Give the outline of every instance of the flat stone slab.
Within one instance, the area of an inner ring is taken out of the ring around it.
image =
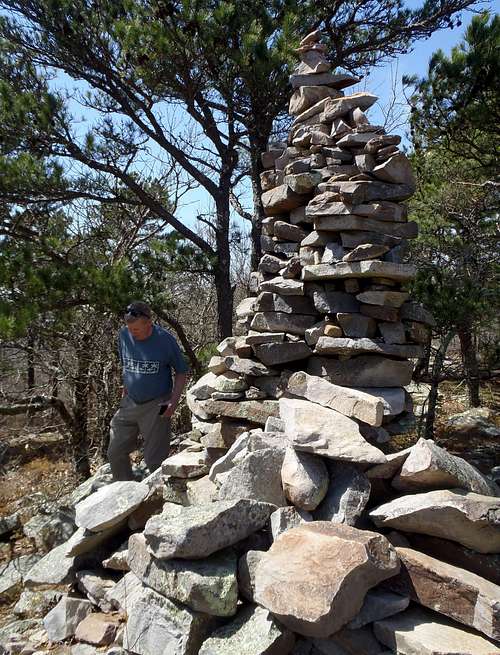
[[[394,237],[411,239],[418,235],[418,225],[414,222],[401,223],[382,221],[372,218],[361,217],[357,215],[345,215],[329,216],[321,215],[314,218],[314,227],[316,231],[327,232],[364,231],[368,233],[378,233]],[[372,242],[368,239],[367,243]]]
[[[398,264],[390,262],[384,262],[376,260],[349,263],[345,262],[340,262],[336,264],[327,264],[307,265],[302,268],[302,279],[306,281],[333,279],[359,278],[372,277],[383,277],[401,282],[406,282],[412,280],[416,275],[416,270],[415,266],[408,264]]]
[[[210,461],[206,450],[196,451],[184,450],[167,458],[162,464],[162,470],[165,475],[181,478],[195,478],[200,477],[208,473],[210,468]]]
[[[296,193],[286,184],[283,184],[263,193],[261,197],[265,215],[268,216],[280,215],[304,204],[304,195]]]
[[[395,357],[403,359],[418,358],[423,355],[423,347],[414,345],[406,345],[388,344],[367,338],[349,339],[351,338],[335,338],[324,336],[319,338],[314,351],[319,354],[353,355],[364,354],[378,354],[390,357]]]
[[[339,386],[331,383],[321,377],[308,375],[303,370],[292,374],[288,380],[287,391],[294,395],[337,411],[346,416],[360,420],[374,426],[381,426],[384,413],[384,404],[381,398],[377,397],[373,394],[362,391]]]
[[[233,621],[215,630],[211,635],[202,645],[198,655],[262,655],[266,653],[280,655],[289,655],[295,643],[295,638],[292,632],[283,627],[276,622],[270,612],[263,608],[256,605],[251,605],[246,607],[242,607]]]
[[[260,425],[264,425],[269,417],[275,417],[279,416],[279,409],[277,401],[273,400],[255,401],[237,401],[208,400],[200,402],[204,411],[209,415],[226,417],[236,419],[243,419]]]
[[[135,603],[140,597],[144,588],[142,581],[132,572],[127,572],[117,583],[112,589],[107,592],[106,597],[114,609],[128,614]]]
[[[479,472],[476,468],[463,459],[453,455],[437,445],[434,441],[421,438],[412,448],[399,473],[393,480],[392,484],[396,489],[406,491],[421,491],[429,489],[458,487],[468,491],[489,496],[500,496],[499,486]]]
[[[392,617],[374,623],[374,632],[378,640],[400,655],[475,655],[498,655],[500,649],[490,640],[477,633],[466,630],[461,625],[432,612],[418,608],[411,608]]]
[[[144,532],[149,549],[155,557],[162,559],[171,559],[175,558],[190,559],[203,558],[236,543],[264,526],[275,507],[271,504],[245,499],[223,500],[203,505],[186,507],[180,515],[164,519],[154,516],[146,524]]]
[[[282,624],[303,635],[317,637],[327,637],[354,618],[362,606],[366,592],[381,581],[397,573],[399,565],[395,551],[384,536],[371,532],[358,530],[348,526],[316,521],[290,529],[279,536],[268,551],[262,555],[255,572],[255,600],[268,609]]]
[[[348,204],[356,205],[379,200],[400,201],[405,200],[415,193],[415,189],[414,185],[386,183],[381,181],[366,181],[342,181],[329,183],[329,188],[334,192],[338,192],[342,201]]]
[[[229,549],[200,560],[190,560],[180,559],[162,560],[154,558],[147,548],[146,538],[141,534],[133,534],[129,539],[129,553],[128,560],[130,568],[143,583],[169,599],[180,602],[194,610],[216,616],[231,616],[236,613],[238,596],[238,590],[236,577],[237,563],[236,555]]]
[[[392,359],[376,355],[362,355],[353,357],[346,361],[340,361],[332,358],[313,356],[308,361],[308,374],[325,377],[331,382],[345,387],[402,387],[410,384],[413,370],[412,362]]]
[[[370,517],[378,527],[391,527],[405,531],[426,534],[456,541],[467,547],[482,553],[500,553],[500,499],[459,490],[439,490],[428,492],[403,496],[380,506],[370,512]]]
[[[254,303],[256,312],[283,312],[293,314],[316,315],[317,313],[310,298],[303,296],[282,296],[277,293],[272,293],[268,291],[263,291],[257,298]],[[293,282],[303,287],[303,283],[295,280]]]
[[[359,294],[355,297],[362,303],[378,305],[399,308],[408,299],[409,294],[405,292],[391,291],[367,291]]]
[[[369,591],[366,595],[362,608],[354,619],[348,623],[346,627],[353,630],[358,629],[368,624],[388,617],[403,611],[408,607],[410,601],[409,597],[378,588]]]
[[[126,629],[124,633],[123,645],[126,650],[139,655],[158,655],[160,647],[161,652],[171,655],[197,655],[201,645],[211,627],[213,619],[207,615],[195,612],[186,607],[171,601],[150,589],[144,588],[129,611]]]
[[[312,355],[312,351],[304,341],[295,342],[271,343],[254,346],[255,355],[265,364],[269,366],[273,366],[299,360],[305,359]]]
[[[279,294],[282,296],[300,297],[304,295],[304,285],[301,281],[293,279],[286,279],[278,275],[277,277],[261,282],[258,288],[262,291],[270,292]],[[283,260],[280,264],[284,265]]]
[[[387,583],[392,590],[407,596],[421,605],[445,615],[459,622],[476,629],[492,639],[500,640],[500,586],[488,581],[473,573],[446,563],[410,548],[396,547],[401,563],[401,572]]]
[[[309,315],[290,314],[282,312],[257,312],[253,318],[250,327],[253,330],[264,332],[282,332],[304,336],[306,330],[312,327],[316,322],[316,317]]]
[[[385,462],[385,455],[378,449],[370,444],[362,437],[356,422],[334,410],[300,399],[281,398],[279,402],[281,419],[285,422],[285,432],[292,445],[298,450],[345,461],[368,463],[380,463]]]
[[[114,526],[120,522],[137,508],[150,492],[146,484],[130,481],[117,481],[103,487],[76,505],[75,510],[75,521],[77,526],[85,528],[93,532],[98,532]]]

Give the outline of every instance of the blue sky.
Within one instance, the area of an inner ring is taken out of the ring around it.
[[[366,90],[379,96],[379,101],[370,111],[369,116],[372,124],[384,124],[388,106],[395,101],[392,114],[397,119],[392,122],[393,131],[402,135],[406,145],[408,107],[403,93],[401,81],[404,75],[415,75],[422,77],[426,75],[429,59],[436,50],[441,49],[448,55],[454,45],[460,42],[473,16],[472,12],[462,12],[462,24],[459,28],[442,30],[434,34],[427,40],[416,42],[410,52],[376,68],[372,68],[357,86],[346,92]],[[195,224],[195,215],[210,212],[210,199],[202,189],[190,191],[184,200],[184,206],[180,207],[177,213],[178,217],[191,227]],[[92,112],[75,104],[71,107],[75,116],[81,116],[82,120],[80,127],[84,133],[93,119]],[[500,0],[486,0],[481,7],[497,14],[500,10]],[[247,210],[251,210],[252,203],[251,194],[245,190],[241,199]],[[74,82],[67,78],[63,81],[64,76],[58,75],[57,80],[58,86],[61,82],[68,88],[74,88]],[[407,7],[414,8],[421,5],[421,0],[407,0]],[[146,167],[155,166],[150,162],[144,162]],[[247,225],[238,218],[237,223]]]

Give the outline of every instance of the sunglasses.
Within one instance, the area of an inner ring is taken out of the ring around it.
[[[125,309],[125,314],[128,315],[132,316],[136,318],[143,316],[143,317],[150,318],[146,313],[130,305]]]

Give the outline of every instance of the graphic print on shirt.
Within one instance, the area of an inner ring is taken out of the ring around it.
[[[157,374],[159,371],[160,361],[149,360],[137,360],[127,357],[123,357],[123,365],[124,371],[141,374]]]

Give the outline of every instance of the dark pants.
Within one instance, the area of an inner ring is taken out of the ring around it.
[[[137,404],[127,395],[122,398],[119,408],[111,420],[110,429],[110,441],[108,449],[108,458],[112,471],[114,480],[134,480],[129,456],[137,447],[137,438],[140,433],[144,440],[144,459],[150,472],[155,471],[168,456],[170,443],[171,429],[171,419],[159,415],[159,407],[162,402],[167,402],[168,398],[158,398],[142,404]]]

